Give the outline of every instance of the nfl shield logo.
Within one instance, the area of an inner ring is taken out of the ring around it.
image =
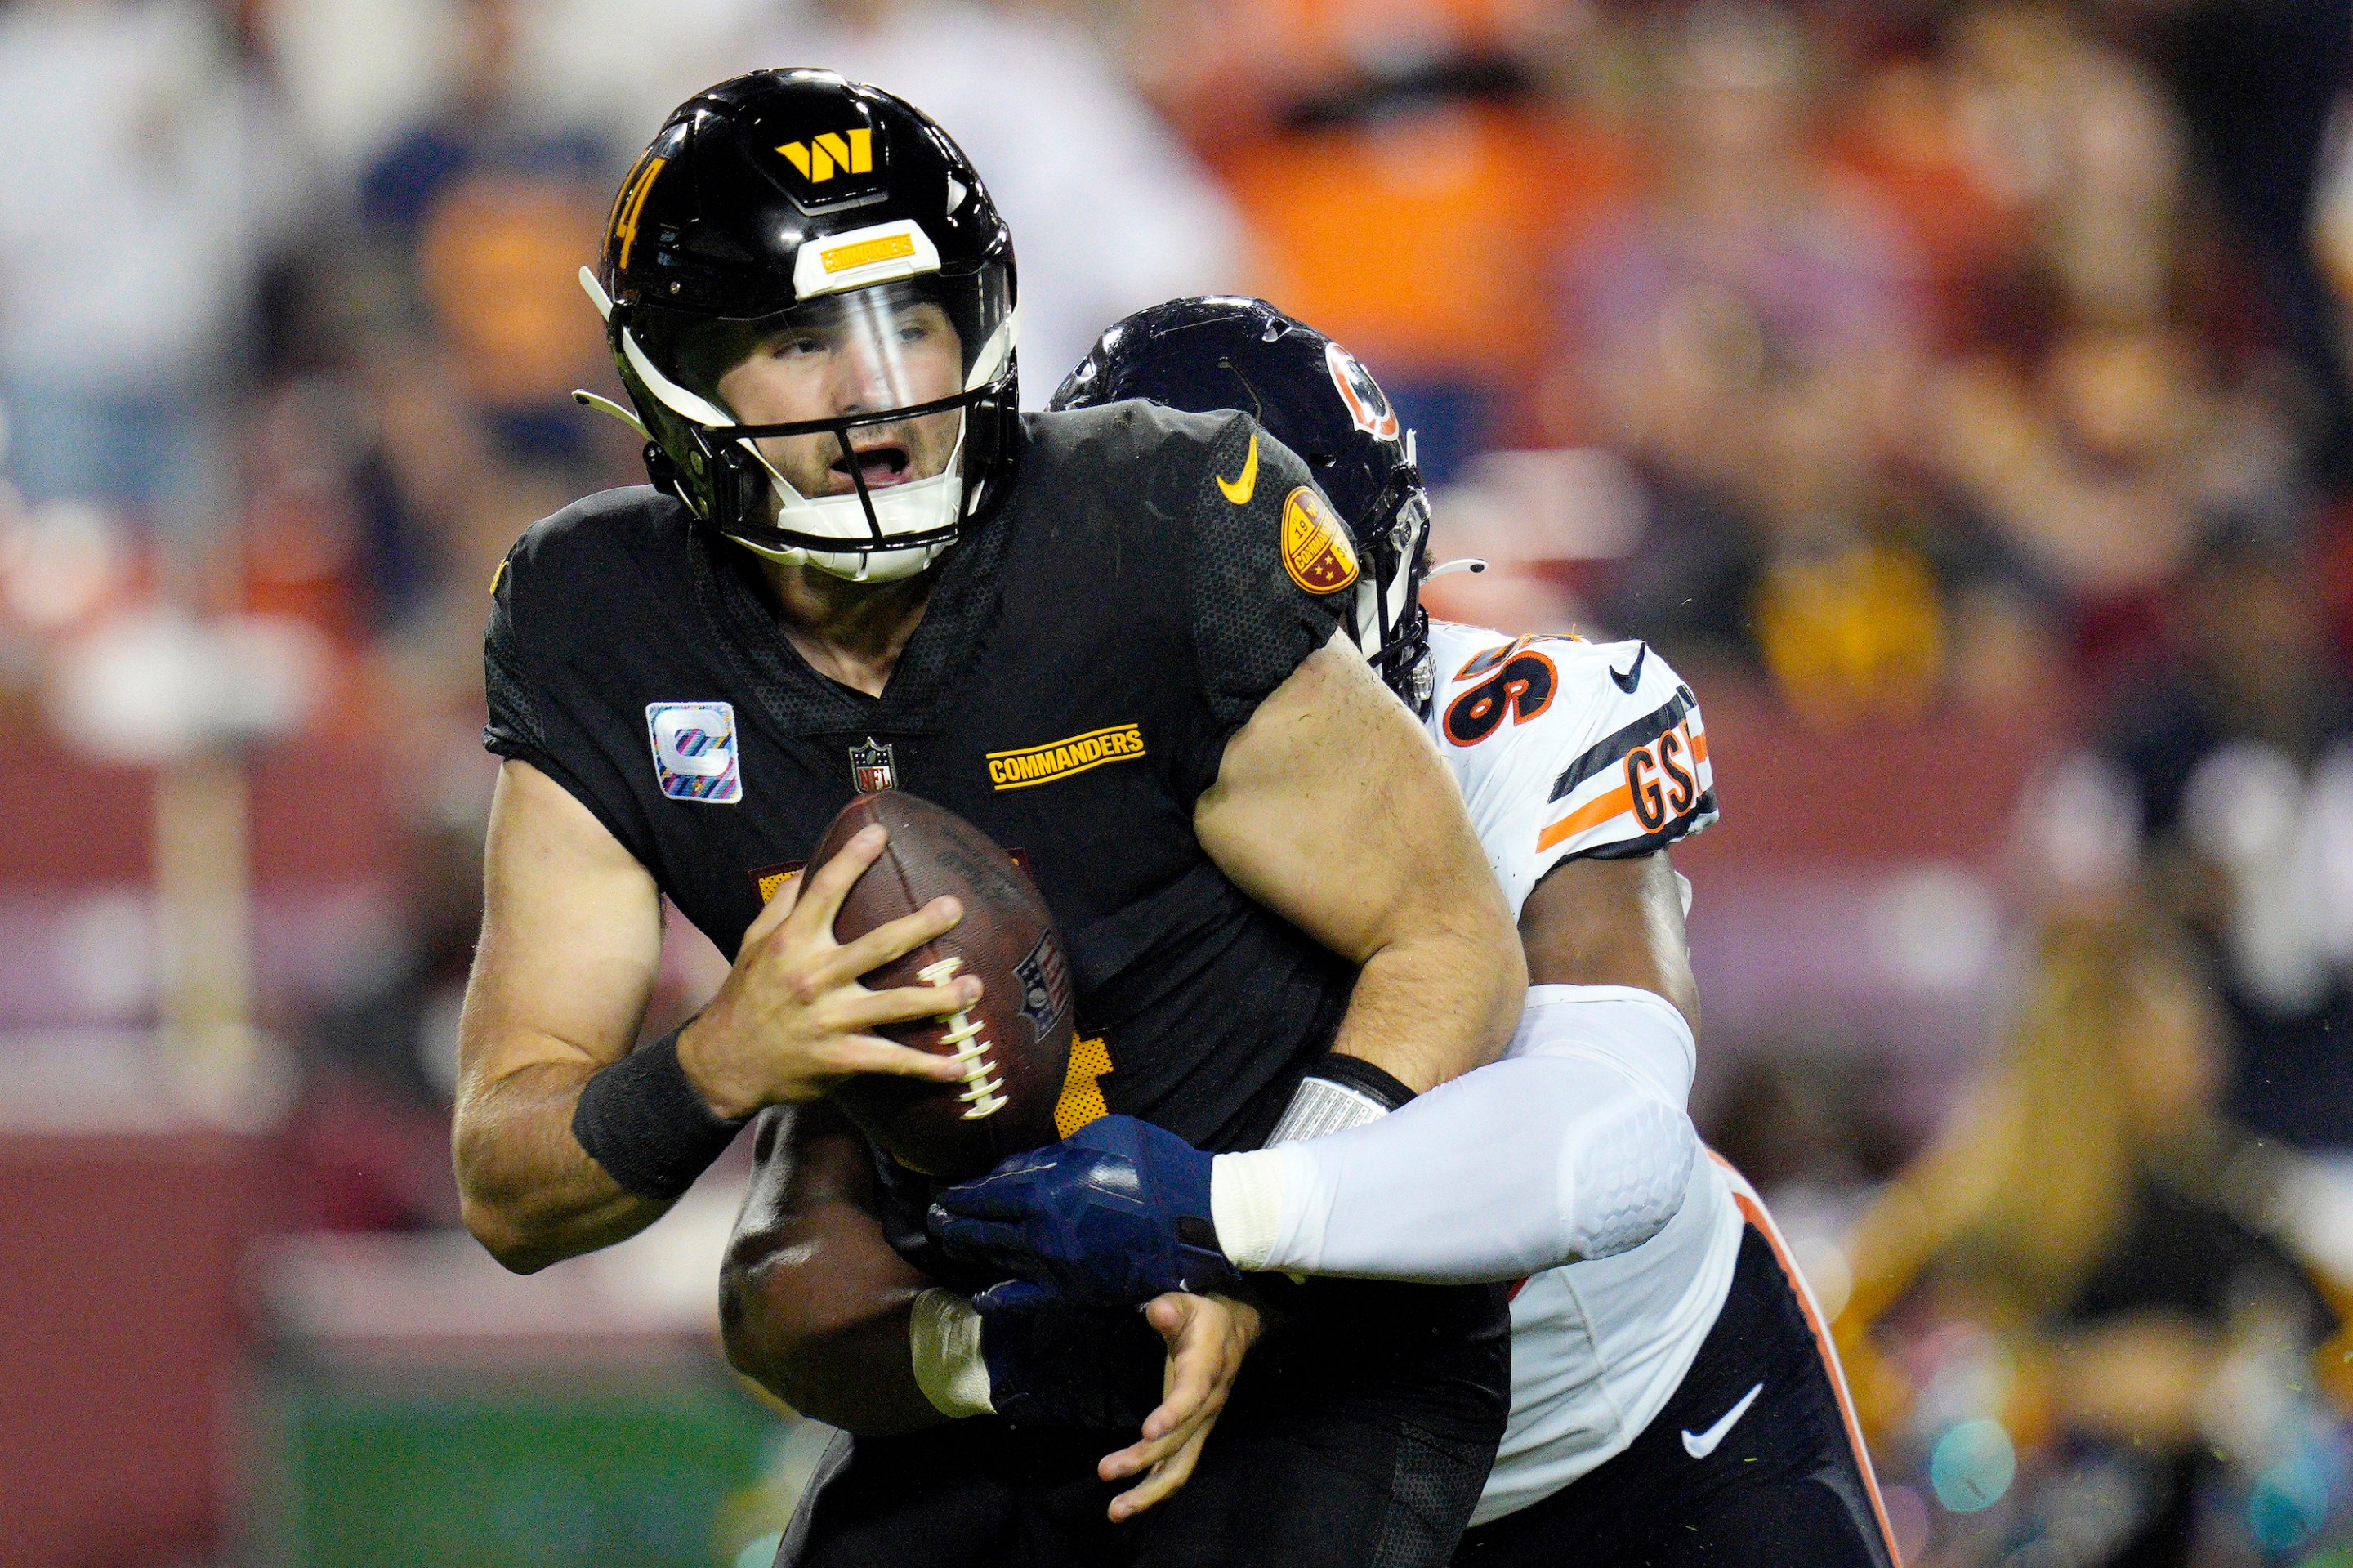
[[[871,793],[894,789],[896,785],[893,748],[889,743],[878,743],[870,736],[863,744],[853,744],[848,750],[855,785],[860,793]]]
[[[673,800],[730,804],[739,802],[744,794],[733,705],[724,702],[670,702],[647,705],[648,723],[659,786],[664,795]]]
[[[1020,1013],[1031,1022],[1036,1038],[1042,1041],[1059,1022],[1071,997],[1068,963],[1056,934],[1050,929],[1044,934],[1027,957],[1015,966],[1015,976],[1024,990]]]

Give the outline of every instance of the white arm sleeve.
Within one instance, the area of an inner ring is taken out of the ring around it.
[[[1222,1246],[1239,1268],[1433,1282],[1513,1279],[1566,1263],[1626,1252],[1655,1235],[1682,1207],[1700,1144],[1685,1108],[1696,1052],[1683,1014],[1661,996],[1629,987],[1535,987],[1505,1059],[1435,1088],[1377,1121],[1336,1135],[1215,1159],[1211,1208]]]

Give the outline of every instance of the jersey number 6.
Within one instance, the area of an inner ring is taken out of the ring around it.
[[[1550,659],[1541,652],[1525,650],[1510,655],[1486,680],[1463,691],[1447,708],[1443,728],[1450,742],[1467,748],[1484,739],[1501,725],[1508,709],[1515,725],[1525,723],[1546,711],[1557,688],[1556,670]]]

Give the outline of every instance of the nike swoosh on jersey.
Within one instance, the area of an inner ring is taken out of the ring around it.
[[[1639,683],[1641,673],[1648,652],[1647,641],[1640,646],[1635,661],[1630,668],[1621,673],[1613,667],[1609,670],[1613,681],[1622,692],[1630,694],[1635,691]]]
[[[1256,436],[1254,432],[1250,437],[1244,464],[1237,477],[1231,481],[1215,475],[1219,488],[1229,502],[1237,506],[1247,505],[1253,496],[1259,470],[1259,450]]]
[[[1760,1381],[1728,1412],[1704,1433],[1695,1436],[1687,1429],[1681,1431],[1683,1444],[1688,1455],[1694,1459],[1704,1459],[1713,1453],[1731,1429],[1742,1417],[1759,1395],[1764,1385]]]

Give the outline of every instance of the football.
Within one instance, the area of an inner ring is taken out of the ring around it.
[[[883,826],[890,837],[879,859],[852,885],[836,919],[836,939],[847,943],[946,894],[963,904],[960,922],[942,937],[862,977],[871,989],[941,983],[960,973],[978,976],[985,992],[976,1006],[955,1014],[882,1031],[900,1044],[957,1057],[965,1065],[961,1081],[939,1084],[873,1074],[851,1079],[834,1088],[832,1097],[875,1143],[902,1164],[947,1182],[984,1174],[1007,1156],[1054,1141],[1054,1113],[1066,1075],[1073,1031],[1071,973],[1062,942],[1041,896],[1015,858],[974,825],[941,806],[894,789],[860,796],[839,813],[812,853],[811,866],[826,863],[852,835],[871,822]]]

